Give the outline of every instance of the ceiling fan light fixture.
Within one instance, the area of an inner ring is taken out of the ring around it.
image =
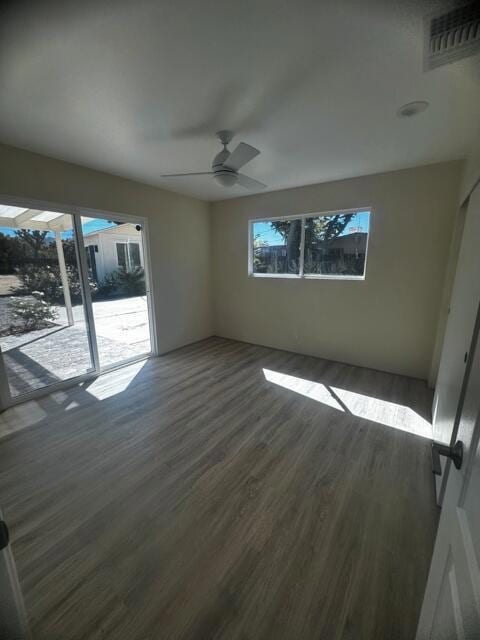
[[[226,187],[230,187],[237,183],[238,178],[237,174],[230,171],[216,171],[214,174],[214,179],[222,186]]]

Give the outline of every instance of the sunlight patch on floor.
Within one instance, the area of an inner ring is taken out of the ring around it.
[[[69,411],[77,408],[81,405],[76,401],[71,401],[73,402],[69,402],[64,408],[65,411]]]
[[[343,412],[348,412],[355,416],[389,427],[410,433],[422,437],[432,439],[432,427],[429,421],[425,419],[409,407],[344,389],[333,387],[312,381],[267,369],[262,369],[266,380],[289,390]]]
[[[106,373],[101,375],[91,383],[86,383],[84,386],[86,391],[98,400],[104,400],[125,391],[143,368],[149,360],[145,359],[135,363],[130,364],[118,369],[111,373]]]
[[[15,406],[8,409],[0,415],[0,438],[36,424],[43,421],[47,416],[47,414],[37,401],[31,401]]]
[[[262,369],[266,380],[290,390],[308,398],[315,400],[341,411],[345,411],[342,406],[325,385],[315,382],[306,380],[298,377],[285,374],[267,369]]]
[[[410,407],[343,389],[331,387],[331,390],[336,394],[347,410],[356,416],[390,427],[428,438],[432,438],[432,427],[430,423],[412,409]]]

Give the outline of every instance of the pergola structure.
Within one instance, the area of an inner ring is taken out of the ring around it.
[[[5,205],[0,205],[0,227],[16,229],[24,228],[35,230],[48,231],[54,234],[58,257],[60,273],[66,309],[68,324],[73,326],[74,320],[68,278],[61,236],[62,232],[70,231],[73,227],[71,214]],[[82,222],[91,220],[91,218],[82,217]]]

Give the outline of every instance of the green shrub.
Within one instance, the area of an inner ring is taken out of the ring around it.
[[[43,292],[36,291],[32,293],[32,298],[27,299],[17,298],[12,298],[9,303],[10,312],[12,316],[23,324],[23,328],[25,332],[39,329],[47,327],[50,323],[54,321],[58,315],[55,309],[45,301]]]
[[[99,283],[96,290],[96,297],[101,299],[113,297],[119,293],[119,286],[118,273],[119,272],[115,271],[110,273],[105,276],[104,280]]]
[[[131,271],[126,271],[125,269],[121,269],[118,273],[118,281],[123,292],[130,296],[134,296],[145,295],[146,291],[145,278],[144,270],[140,267],[136,267]]]
[[[16,272],[22,284],[15,293],[20,294],[32,294],[36,291],[43,291],[45,301],[51,304],[65,304],[59,266],[57,265],[46,265],[26,264]],[[81,303],[82,299],[80,282],[77,269],[71,265],[67,265],[67,275],[72,303]],[[89,283],[92,294],[96,292],[97,285],[90,280]]]
[[[145,295],[146,291],[144,270],[140,267],[136,267],[131,271],[127,271],[123,268],[119,270],[107,274],[102,282],[98,285],[97,294],[97,298],[105,298],[117,296],[132,296]]]

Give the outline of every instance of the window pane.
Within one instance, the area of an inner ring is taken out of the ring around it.
[[[146,292],[146,283],[143,269],[133,269],[136,251],[142,252],[144,229],[137,230],[135,223],[112,222],[106,219],[81,217],[85,243],[92,242],[101,250],[90,252],[96,261],[96,274],[95,287],[92,291],[92,310],[94,319],[100,366],[105,367],[121,363],[128,359],[151,353],[149,314],[149,302]]]
[[[370,212],[362,210],[362,212],[339,214],[328,216],[307,217],[305,224],[304,274],[312,274],[347,276],[364,276]]]
[[[294,220],[284,220],[253,223],[253,272],[271,274],[299,274],[299,267],[301,232],[301,219]]]
[[[139,244],[137,243],[129,243],[129,247],[130,261],[131,268],[140,267],[141,267],[140,255],[140,251]]]
[[[126,244],[122,243],[117,243],[116,246],[117,250],[117,254],[118,266],[122,268],[126,269],[127,265],[126,258]]]
[[[11,227],[12,219],[26,213],[26,209],[0,205],[0,358],[3,362],[11,396],[15,398],[92,371],[93,366],[84,309],[75,242],[72,217],[65,213],[40,212],[21,222],[21,226]]]

